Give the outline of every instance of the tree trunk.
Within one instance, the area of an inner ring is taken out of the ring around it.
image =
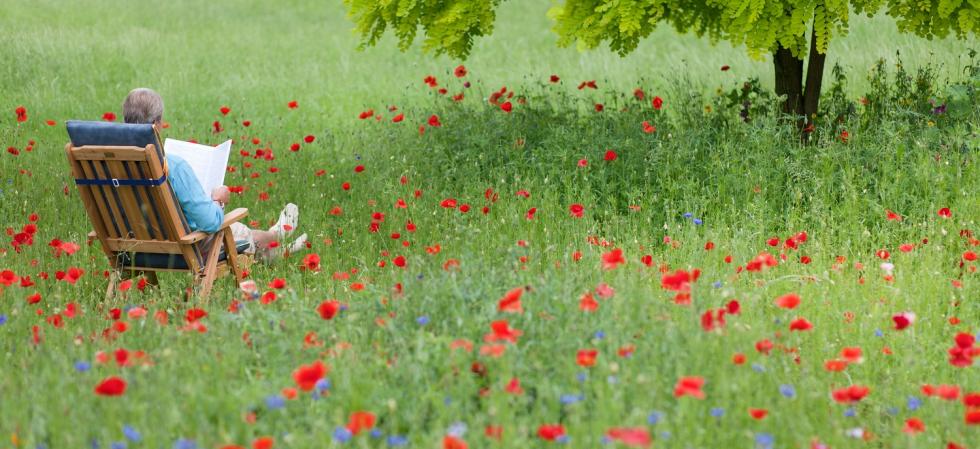
[[[803,111],[807,121],[812,122],[818,112],[819,102],[822,84],[822,79],[826,54],[818,53],[816,45],[815,29],[811,36],[811,43],[808,58],[806,81],[803,94]]]
[[[803,60],[795,57],[789,49],[779,46],[773,56],[773,61],[775,72],[775,93],[780,96],[786,96],[783,106],[783,113],[799,116],[804,115],[803,106]]]

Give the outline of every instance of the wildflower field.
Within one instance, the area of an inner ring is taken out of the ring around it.
[[[513,1],[502,7],[495,36],[480,41],[466,63],[384,45],[361,52],[338,2],[281,1],[71,2],[14,0],[0,8],[0,26],[8,37],[0,49],[0,305],[0,448],[547,448],[551,447],[774,448],[980,448],[980,227],[980,134],[980,59],[969,51],[977,42],[921,39],[900,34],[888,19],[854,17],[851,35],[833,42],[820,117],[802,144],[798,127],[778,117],[770,66],[739,49],[661,30],[628,57],[556,48],[542,4]],[[213,144],[235,139],[225,183],[235,189],[230,207],[247,207],[252,227],[268,228],[287,201],[300,205],[299,231],[311,236],[306,249],[269,265],[253,264],[247,275],[260,289],[251,296],[225,276],[207,301],[184,298],[189,276],[161,275],[159,288],[133,278],[104,301],[109,265],[91,229],[65,158],[66,119],[122,121],[121,100],[134,86],[155,88],[166,100],[164,136]]]

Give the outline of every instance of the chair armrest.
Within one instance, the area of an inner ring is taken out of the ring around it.
[[[228,228],[231,224],[239,221],[248,215],[248,208],[237,208],[224,215],[224,219],[218,231]],[[202,231],[195,231],[186,235],[180,239],[180,244],[193,244],[206,238],[209,234]]]

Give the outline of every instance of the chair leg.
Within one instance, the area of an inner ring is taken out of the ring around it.
[[[236,244],[230,229],[226,229],[223,233],[223,240],[225,248],[226,260],[231,271],[234,275],[234,280],[236,287],[238,282],[242,280],[242,270],[238,262],[238,256]]]
[[[159,282],[156,271],[148,271],[150,272],[145,272],[145,276],[148,285],[159,287]]]
[[[116,270],[110,271],[109,280],[106,292],[105,299],[106,302],[112,300],[115,294],[117,285],[120,277],[120,273]]]
[[[199,295],[202,299],[206,300],[209,295],[213,285],[217,272],[218,257],[220,252],[221,246],[218,242],[213,242],[209,251],[205,267],[201,279],[200,291]]]

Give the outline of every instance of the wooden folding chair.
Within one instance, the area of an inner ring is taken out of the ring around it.
[[[68,121],[67,128],[71,140],[66,146],[66,152],[76,184],[94,230],[88,237],[98,239],[113,268],[105,299],[111,299],[124,270],[146,272],[155,279],[156,272],[191,272],[200,297],[207,298],[217,276],[227,268],[235,275],[235,282],[241,280],[243,271],[238,253],[248,247],[248,242],[236,244],[229,226],[243,219],[249,212],[243,207],[225,214],[222,226],[213,236],[200,231],[191,231],[168,180],[166,164],[158,133],[153,125]]]

